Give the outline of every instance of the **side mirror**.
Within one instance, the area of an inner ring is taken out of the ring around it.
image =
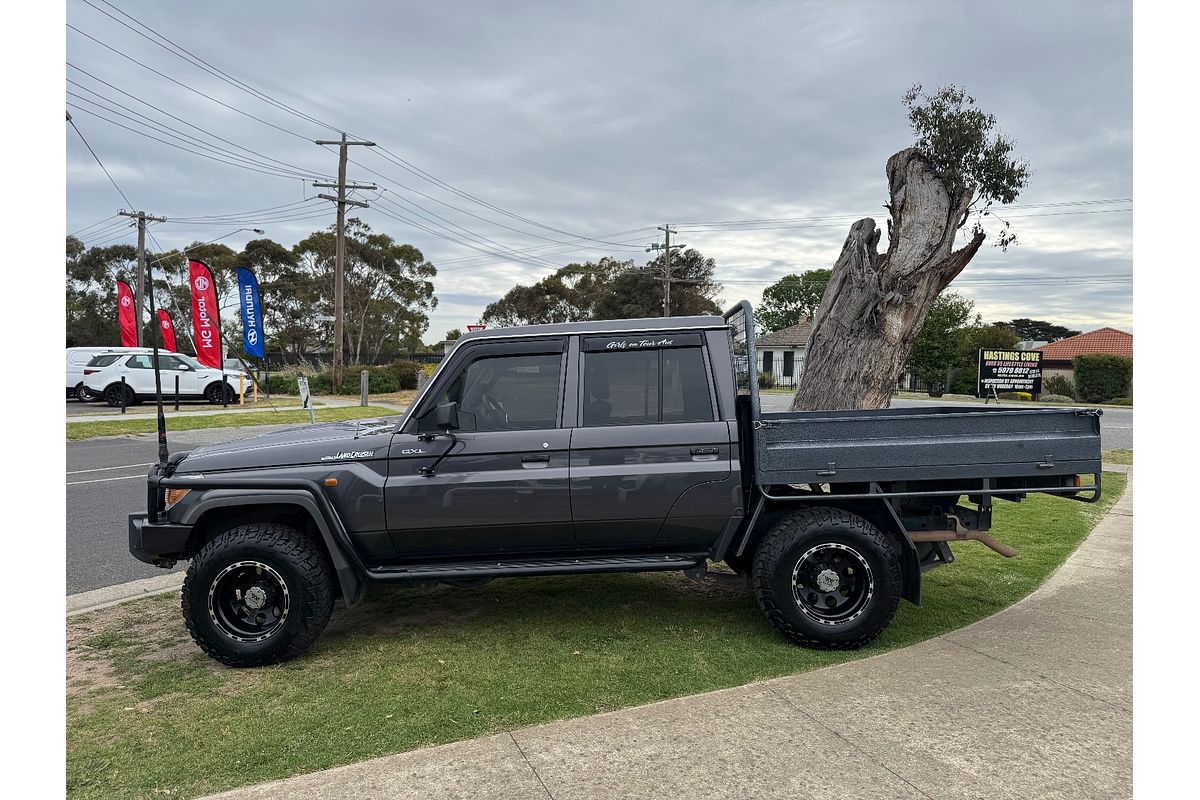
[[[441,404],[436,407],[436,427],[444,431],[455,430],[459,429],[458,408],[458,402],[450,402]]]

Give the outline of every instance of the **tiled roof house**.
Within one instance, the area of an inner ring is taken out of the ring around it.
[[[1036,349],[1043,353],[1042,375],[1044,379],[1057,375],[1073,379],[1073,360],[1077,355],[1106,354],[1133,358],[1133,334],[1109,327],[1099,329],[1050,343]]]

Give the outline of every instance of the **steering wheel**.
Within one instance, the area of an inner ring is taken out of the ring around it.
[[[480,407],[490,424],[489,426],[499,427],[507,425],[508,421],[508,416],[506,411],[500,403],[489,395],[485,393],[480,398]]]

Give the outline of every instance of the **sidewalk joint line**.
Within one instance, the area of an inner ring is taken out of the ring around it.
[[[545,784],[537,770],[531,762],[515,738],[511,731],[507,733],[527,765],[538,781],[546,795],[551,800],[556,800]]]
[[[796,711],[811,720],[819,726],[824,728],[846,744],[857,753],[895,777],[928,800],[933,800],[933,797],[878,759],[874,752],[868,752],[861,746],[803,709],[786,696],[778,692],[770,685],[766,689]]]
[[[952,644],[985,657],[1010,666],[1017,670],[1037,677],[1059,687],[1078,694],[1093,701],[1109,707],[1113,710],[1123,713],[1128,713],[1131,709],[1123,706],[1117,705],[1110,701],[1097,697],[1077,688],[1061,682],[1032,668],[1005,660],[989,653],[984,652],[949,638],[949,634],[938,637]]]

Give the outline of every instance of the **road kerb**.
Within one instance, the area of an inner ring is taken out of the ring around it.
[[[66,596],[66,616],[71,617],[80,614],[113,606],[141,598],[178,590],[182,585],[185,573],[180,571],[70,595]]]

